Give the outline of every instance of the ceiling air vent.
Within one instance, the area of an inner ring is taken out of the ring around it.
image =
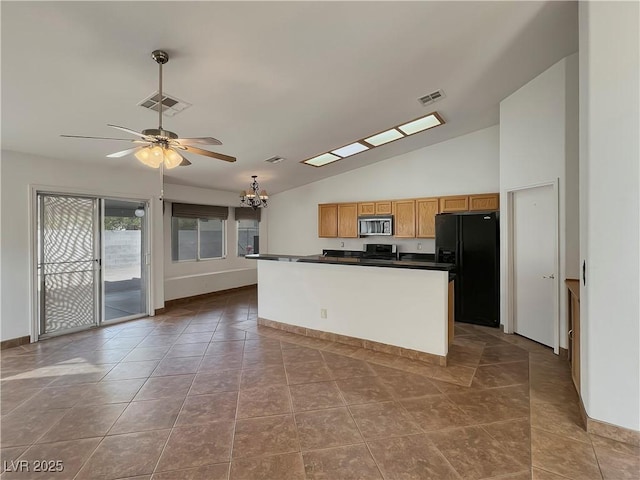
[[[163,108],[163,115],[171,117],[176,115],[192,105],[188,103],[171,96],[163,92],[162,102]],[[137,104],[147,109],[153,110],[157,112],[159,109],[159,102],[160,98],[158,92],[156,92]]]
[[[445,97],[443,90],[438,90],[429,94],[419,98],[418,101],[424,106],[429,105]]]
[[[265,161],[269,163],[276,164],[281,162],[285,159],[283,157],[275,156],[265,160]]]

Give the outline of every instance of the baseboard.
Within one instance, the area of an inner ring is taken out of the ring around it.
[[[30,343],[31,337],[29,336],[19,337],[3,341],[0,342],[0,350],[3,350],[16,347]]]
[[[580,412],[583,422],[583,424],[587,432],[593,435],[597,435],[602,437],[640,447],[640,432],[635,430],[629,429],[591,418],[587,415],[581,397],[579,402]]]
[[[165,313],[167,309],[165,308],[167,307],[162,307],[164,308],[155,309],[154,311],[154,315],[160,315]]]
[[[156,309],[156,313],[158,314],[159,310],[163,310],[160,313],[165,313],[167,309],[172,306],[188,303],[192,301],[200,300],[204,299],[246,290],[251,290],[257,288],[257,283],[248,285],[212,292],[176,299],[169,300],[165,302],[165,306],[163,309]]]
[[[341,343],[357,347],[412,359],[435,365],[446,366],[447,362],[447,357],[382,343],[334,333],[311,329],[266,319],[258,317],[258,325],[275,329],[303,336],[322,339],[334,342]]]

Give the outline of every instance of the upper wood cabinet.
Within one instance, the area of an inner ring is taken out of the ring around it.
[[[469,211],[493,211],[499,209],[499,193],[488,193],[490,194],[485,194],[469,195]]]
[[[440,197],[440,212],[442,213],[461,212],[469,210],[469,197],[466,195],[462,195],[460,196],[456,196]]]
[[[390,201],[378,201],[380,202],[375,202],[375,214],[378,215],[391,215],[392,213],[392,202]]]
[[[338,229],[338,209],[336,204],[318,204],[318,236],[324,238],[332,238],[337,237]]]
[[[375,202],[367,202],[365,203],[358,203],[358,215],[375,215],[375,209],[376,205]]]
[[[392,212],[394,216],[394,236],[400,238],[414,238],[416,235],[416,201],[412,199],[410,200],[401,200],[392,202]]]
[[[358,204],[354,203],[348,204],[337,204],[337,236],[340,238],[358,238]]]
[[[415,200],[416,206],[416,216],[417,224],[416,237],[423,238],[435,238],[435,217],[439,212],[439,198],[425,198]]]

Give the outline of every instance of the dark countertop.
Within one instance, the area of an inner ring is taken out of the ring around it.
[[[260,254],[253,254],[251,255],[246,255],[245,258],[261,260],[266,260],[288,262],[313,263],[347,265],[355,265],[394,268],[446,271],[451,271],[455,268],[454,264],[423,261],[389,260],[368,259],[355,257],[337,257],[317,255],[302,256],[290,255]]]

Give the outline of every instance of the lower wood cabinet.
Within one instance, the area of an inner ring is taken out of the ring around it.
[[[337,204],[337,236],[340,238],[358,238],[358,204],[354,203],[348,204]]]
[[[322,238],[333,238],[337,237],[338,229],[338,217],[337,213],[338,209],[336,204],[320,204],[318,207],[318,236]]]
[[[410,200],[401,200],[392,202],[392,210],[394,217],[394,236],[397,238],[415,238],[416,234],[416,201],[412,199]]]
[[[417,226],[416,237],[423,238],[435,238],[435,217],[439,212],[439,198],[426,198],[424,199],[418,199],[415,201],[416,205],[416,214]]]
[[[572,279],[565,280],[568,291],[568,313],[569,359],[571,366],[572,380],[579,395],[580,393],[580,284],[579,280]]]

